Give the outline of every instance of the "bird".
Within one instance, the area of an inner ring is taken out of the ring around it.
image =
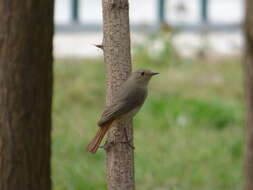
[[[97,124],[98,124],[99,128],[96,134],[89,144],[87,145],[86,150],[92,154],[96,153],[105,135],[112,125],[113,122],[118,119],[132,119],[141,108],[147,96],[148,92],[148,85],[151,78],[155,75],[160,74],[157,72],[153,72],[147,69],[139,69],[132,73],[128,79],[124,82],[116,93],[111,105],[107,106],[103,112],[100,119]]]

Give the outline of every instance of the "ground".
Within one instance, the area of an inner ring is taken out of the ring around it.
[[[143,62],[136,58],[133,62],[135,68],[145,67],[162,73],[151,81],[149,96],[144,106],[134,120],[135,163],[136,181],[136,189],[141,190],[239,190],[243,188],[243,158],[244,124],[243,84],[241,66],[237,58],[199,60],[182,60],[177,64],[163,63],[159,64]],[[97,130],[96,124],[103,109],[105,100],[105,71],[102,59],[87,59],[83,60],[56,60],[55,69],[53,120],[53,157],[52,161],[54,190],[106,190],[105,163],[105,154],[103,150],[99,151],[96,155],[91,155],[85,152],[85,147]]]

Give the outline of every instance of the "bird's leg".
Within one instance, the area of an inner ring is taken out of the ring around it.
[[[128,138],[128,136],[126,128],[124,128],[124,133],[125,141],[115,142],[117,141],[108,142],[106,139],[106,143],[105,141],[104,145],[103,145],[98,148],[101,148],[107,151],[108,150],[113,146],[117,144],[118,143],[123,143],[127,144],[130,148],[135,149],[135,147],[130,143],[131,139]]]
[[[130,148],[134,149],[136,148],[132,145],[131,145],[130,141],[131,141],[128,137],[127,131],[125,127],[124,128],[124,133],[126,141],[120,142],[122,143],[126,143]]]
[[[109,141],[108,138],[106,140],[104,144],[105,145],[103,145],[98,148],[101,148],[105,150],[106,151],[107,151],[117,143],[115,137],[115,133],[113,136],[113,139]]]

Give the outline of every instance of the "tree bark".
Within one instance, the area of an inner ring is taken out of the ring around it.
[[[0,190],[51,190],[50,163],[51,152],[50,148],[51,142],[50,138],[51,124],[52,75],[52,60],[53,12],[54,0],[4,0],[0,2]]]
[[[104,36],[103,41],[104,59],[106,64],[107,70],[107,106],[113,102],[114,94],[120,86],[128,77],[131,72],[130,38],[129,23],[129,7],[128,0],[103,0],[103,28]],[[117,143],[125,140],[124,129],[126,126],[129,139],[133,142],[132,122],[128,123],[122,120],[114,122],[114,123],[108,134],[107,143],[116,143],[107,150],[107,181],[109,190],[134,190],[134,154],[132,149],[128,145],[121,143]]]
[[[253,1],[251,0],[247,0],[245,5],[246,9],[245,26],[244,30],[245,38],[245,51],[244,62],[243,67],[244,65],[245,80],[246,102],[247,113],[246,116],[246,160],[245,169],[246,173],[245,178],[246,176],[245,190],[253,190],[253,11],[252,13],[253,7]]]

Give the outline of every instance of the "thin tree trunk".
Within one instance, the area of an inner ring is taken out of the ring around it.
[[[253,1],[251,0],[247,0],[246,2],[246,6],[245,31],[245,52],[244,65],[245,79],[246,101],[247,112],[246,117],[246,162],[245,166],[246,174],[246,179],[245,190],[253,190],[253,11],[252,13],[253,7]]]
[[[50,163],[51,149],[50,151],[51,111],[52,85],[52,47],[53,25],[53,10],[54,0],[5,0],[0,2],[0,190],[51,190]]]
[[[130,38],[129,25],[129,7],[128,0],[103,0],[103,27],[104,37],[103,42],[104,58],[107,69],[107,105],[112,102],[115,93],[122,83],[128,77],[131,72]],[[109,190],[134,190],[134,154],[132,149],[128,147],[128,145],[121,143],[117,143],[107,150],[107,181]],[[114,123],[108,135],[107,142],[119,142],[125,140],[124,135],[123,128],[127,126],[127,131],[129,139],[133,140],[132,123],[127,123],[123,121],[114,122]]]

